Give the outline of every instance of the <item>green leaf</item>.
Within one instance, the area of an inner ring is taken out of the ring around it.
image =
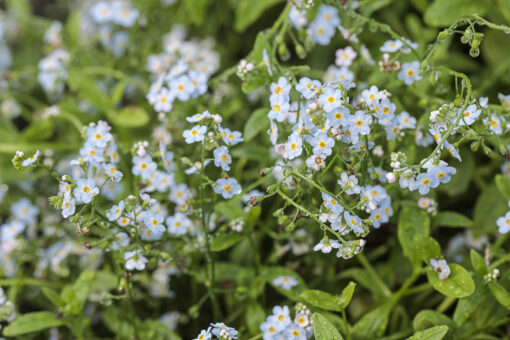
[[[81,33],[80,22],[80,13],[77,11],[72,11],[69,15],[65,25],[64,34],[65,34],[66,42],[67,42],[72,45],[76,45],[80,40]]]
[[[60,296],[58,292],[57,293],[54,289],[47,287],[42,287],[42,289],[41,289],[43,293],[53,305],[57,307],[61,307],[64,306],[64,302]]]
[[[465,298],[460,299],[458,303],[454,312],[453,318],[454,322],[458,325],[463,325],[480,305],[481,303],[490,299],[490,295],[487,288],[482,276],[475,273],[473,276],[473,279],[475,283],[475,292],[469,296]]]
[[[266,10],[280,2],[283,0],[239,0],[237,4],[235,15],[234,29],[237,31],[243,31],[249,26],[257,20]]]
[[[410,259],[414,267],[420,266],[420,260],[422,256],[420,249],[414,243],[414,235],[422,235],[426,236],[429,234],[430,226],[430,219],[427,213],[421,209],[409,206],[410,207],[404,207],[401,212],[398,224],[398,239],[403,249],[404,255]]]
[[[57,318],[53,312],[45,311],[41,311],[39,312],[35,312],[22,315],[18,317],[6,327],[3,331],[3,336],[17,336],[29,333],[40,331],[48,328],[57,327],[64,325],[65,321]]]
[[[246,315],[246,323],[251,333],[256,333],[260,331],[259,327],[261,323],[265,320],[266,316],[264,310],[260,304],[256,303],[250,303],[247,308]]]
[[[112,110],[107,112],[107,116],[114,125],[121,127],[129,128],[133,128],[140,127],[145,125],[149,122],[150,118],[148,113],[141,107],[133,106],[125,107],[119,111],[114,111]]]
[[[437,273],[430,266],[427,271],[427,276],[430,283],[433,287],[435,289],[446,296],[460,298],[471,295],[475,289],[475,285],[468,271],[458,264],[449,264],[451,272],[449,276],[446,280],[440,280]]]
[[[346,288],[343,291],[341,295],[336,296],[323,291],[317,290],[308,290],[301,292],[300,297],[306,302],[322,309],[332,311],[341,311],[345,309],[349,303],[352,297],[356,285],[354,282],[350,282]]]
[[[259,88],[264,85],[265,85],[267,78],[263,73],[254,73],[246,76],[241,86],[242,91],[247,94]],[[269,112],[270,111],[266,110],[266,115],[268,111]]]
[[[54,133],[55,129],[55,124],[51,120],[47,119],[43,119],[39,120],[34,120],[23,132],[21,137],[25,140],[34,142],[37,141],[41,141],[50,139]]]
[[[216,252],[224,250],[229,248],[244,238],[245,238],[245,235],[238,233],[231,233],[227,234],[224,234],[216,236],[212,241],[210,246],[211,250],[211,251]]]
[[[76,91],[80,97],[86,100],[96,107],[101,110],[106,110],[110,109],[109,99],[107,97],[96,85],[95,79],[82,73],[78,70],[70,70],[67,81],[72,90]]]
[[[385,292],[380,285],[373,284],[373,281],[371,276],[368,272],[363,269],[359,268],[350,268],[345,270],[340,273],[339,278],[351,278],[353,279],[362,286],[370,291],[375,297],[381,298],[386,296]]]
[[[257,34],[257,36],[253,48],[246,58],[246,60],[251,62],[256,65],[263,61],[263,49],[269,54],[271,53],[271,45],[269,42],[267,34],[262,31]]]
[[[438,27],[443,26],[447,26],[454,23],[457,20],[464,16],[476,13],[483,16],[487,10],[487,6],[484,1],[474,0],[435,0],[427,9],[424,14],[424,20],[428,25]]]
[[[491,292],[494,297],[500,304],[509,309],[510,309],[510,295],[508,291],[499,283],[496,281],[490,281],[488,285]]]
[[[437,226],[452,227],[460,227],[471,228],[473,225],[473,221],[464,215],[456,212],[450,211],[444,211],[439,213],[433,217],[433,224]]]
[[[231,220],[244,216],[245,213],[243,209],[241,208],[240,203],[240,198],[236,197],[235,197],[227,201],[224,201],[220,202],[215,205],[214,209],[218,214],[222,215]]]
[[[353,296],[356,285],[356,283],[351,281],[348,284],[343,290],[341,295],[340,296],[340,305],[345,309],[349,304]]]
[[[128,320],[125,315],[125,311],[120,309],[114,306],[111,306],[102,313],[102,320],[107,328],[116,335],[118,339],[132,339],[134,335],[134,328],[132,324]]]
[[[364,339],[374,339],[382,337],[386,329],[388,323],[389,317],[390,312],[393,306],[393,302],[389,299],[388,301],[367,313],[362,316],[361,319],[356,322],[352,329],[352,332],[355,338]]]
[[[190,19],[194,24],[201,25],[204,21],[210,1],[211,0],[186,0],[185,3],[188,15]]]
[[[489,30],[484,32],[485,36],[481,45],[481,49],[484,60],[494,67],[503,66],[508,65],[508,55],[507,51],[510,50],[510,40],[508,35],[503,32],[494,30]]]
[[[462,162],[455,165],[457,172],[448,183],[441,185],[438,189],[445,192],[450,196],[457,196],[466,193],[470,185],[476,169],[476,164],[473,153],[470,149],[459,149],[462,158]],[[453,54],[450,48],[444,51],[444,63],[447,64],[447,62],[451,60]],[[462,63],[456,59],[455,59],[455,65]],[[470,63],[472,58],[466,57]],[[461,53],[459,56],[464,57]],[[436,53],[436,58],[439,57]]]
[[[312,318],[313,324],[313,329],[314,335],[316,340],[342,340],[343,338],[339,332],[327,318],[322,315],[318,313],[314,313]]]
[[[494,183],[492,183],[486,187],[479,196],[475,204],[473,217],[474,227],[472,228],[474,236],[477,237],[497,230],[497,226],[496,222],[497,218],[505,214],[508,209],[507,201],[503,197]]]
[[[246,219],[245,229],[248,230],[252,230],[253,228],[256,224],[260,215],[262,210],[260,205],[256,205],[258,206],[251,207],[247,214]]]
[[[27,24],[31,22],[30,18],[32,10],[31,5],[29,0],[7,0],[7,8],[9,13],[9,17],[16,20],[20,24]]]
[[[454,337],[457,326],[453,320],[447,316],[437,311],[433,310],[421,310],[415,317],[413,321],[413,329],[417,332],[426,330],[432,327],[439,326],[446,326],[448,331],[446,339],[453,339]]]
[[[262,131],[266,131],[269,127],[270,124],[266,114],[270,111],[268,108],[259,108],[254,112],[250,115],[244,127],[244,131],[243,136],[245,142],[252,140],[256,135]]]
[[[437,241],[435,241],[432,237],[425,235],[419,234],[413,235],[413,243],[417,253],[420,256],[421,260],[428,264],[430,259],[440,255],[441,254],[441,250],[440,246]]]
[[[499,174],[495,176],[495,179],[496,185],[498,189],[503,196],[507,201],[510,201],[510,178],[506,176]]]
[[[443,325],[444,326],[438,326],[432,327],[423,331],[420,331],[416,333],[412,336],[407,339],[410,340],[441,340],[445,336],[448,331],[448,327]]]
[[[470,255],[471,263],[476,272],[480,274],[481,275],[486,275],[487,273],[487,269],[486,264],[484,259],[476,250],[472,249],[471,248]]]

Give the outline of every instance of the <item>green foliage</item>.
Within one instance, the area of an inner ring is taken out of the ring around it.
[[[44,311],[39,312],[34,312],[25,314],[20,316],[6,327],[3,330],[3,335],[11,337],[12,336],[18,336],[39,331],[53,327],[58,327],[66,324],[64,320],[57,318],[54,312]]]
[[[315,339],[320,340],[342,340],[343,338],[335,327],[327,318],[322,315],[318,313],[314,313],[312,318],[313,324],[313,328]]]
[[[468,271],[458,264],[450,264],[451,274],[446,280],[442,280],[438,277],[437,273],[430,269],[427,272],[427,277],[431,285],[438,291],[446,296],[452,297],[459,298],[465,297],[471,295],[475,290],[475,284],[472,279]]]

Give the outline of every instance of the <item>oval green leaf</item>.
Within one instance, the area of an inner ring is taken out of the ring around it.
[[[430,267],[427,271],[427,276],[430,283],[433,287],[435,289],[446,296],[460,298],[471,295],[475,289],[475,284],[467,270],[460,265],[454,263],[449,265],[451,272],[447,280],[440,280],[436,272]]]
[[[315,313],[312,318],[313,322],[313,327],[314,335],[316,340],[342,340],[343,338],[339,332],[328,319],[319,313]]]

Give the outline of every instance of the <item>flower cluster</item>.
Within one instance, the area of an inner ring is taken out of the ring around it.
[[[294,319],[291,318],[290,311],[288,306],[273,306],[273,314],[268,316],[266,320],[260,325],[260,329],[263,333],[263,340],[284,339],[306,340],[313,336],[313,327],[310,310],[303,303],[298,303],[295,307],[295,315]]]
[[[207,90],[207,82],[211,74],[215,72],[219,66],[219,56],[213,49],[213,42],[210,40],[194,41],[195,40],[185,41],[186,31],[181,27],[175,28],[163,38],[163,44],[164,52],[157,54],[153,54],[148,57],[146,69],[153,74],[155,80],[151,85],[146,97],[156,112],[170,112],[176,99],[180,101],[186,101],[204,94]]]
[[[232,131],[227,128],[223,128],[220,124],[222,120],[220,115],[215,115],[211,114],[207,111],[186,118],[188,122],[195,123],[201,122],[182,133],[186,143],[190,144],[198,142],[205,146],[215,147],[213,152],[214,158],[214,165],[224,171],[229,171],[232,159],[227,146],[233,146],[243,141],[242,134],[238,131]],[[241,193],[241,187],[235,179],[226,177],[218,179],[213,187],[215,193],[222,195],[224,199],[229,199],[236,195]],[[205,161],[196,163],[187,173],[189,174],[200,170],[207,165]],[[226,145],[219,146],[220,141]]]
[[[378,90],[375,86],[363,91],[357,102],[351,104],[347,100],[347,90],[355,87],[351,72],[345,67],[338,72],[332,82],[324,84],[316,80],[302,77],[295,87],[300,96],[299,102],[290,102],[292,86],[286,78],[280,77],[277,83],[271,84],[270,111],[268,115],[271,127],[268,133],[277,153],[286,161],[295,160],[304,153],[309,155],[305,162],[308,171],[316,172],[326,168],[327,158],[332,155],[335,144],[350,144],[351,156],[353,161],[364,155],[370,155],[369,151],[376,145],[368,139],[375,126],[374,122],[378,122],[389,139],[395,138],[398,131],[413,128],[417,121],[406,112],[395,115],[396,106],[389,101],[387,92]],[[338,236],[352,232],[357,235],[365,235],[367,231],[363,226],[367,222],[377,228],[383,223],[387,222],[393,213],[390,197],[381,185],[358,185],[358,177],[344,172],[338,182],[341,192],[337,195],[322,190],[323,205],[320,219],[322,223],[330,223],[332,232]],[[325,239],[315,248],[324,252],[330,252],[332,248],[337,248],[339,257],[348,258],[360,251],[364,244],[363,239],[341,243]],[[359,197],[355,208],[361,208],[371,216],[364,222],[340,195]],[[286,176],[287,166],[284,162],[274,167],[276,178],[286,181],[287,186],[292,187],[292,177]],[[286,142],[279,145],[279,130],[278,123],[287,123],[291,125],[291,133]],[[369,174],[372,179],[383,183],[387,181],[385,171],[374,167]]]
[[[192,340],[211,340],[213,336],[220,340],[228,340],[237,339],[238,331],[234,328],[228,326],[223,323],[220,322],[211,324],[211,326],[206,329],[201,331],[197,337]]]
[[[59,95],[64,89],[65,81],[68,75],[66,68],[66,65],[69,61],[70,57],[68,51],[61,49],[56,49],[47,56],[39,61],[39,72],[37,77],[40,84],[46,93],[53,95]]]
[[[117,57],[121,57],[129,45],[129,34],[125,29],[133,26],[139,17],[139,11],[131,5],[128,1],[115,0],[110,2],[104,1],[100,1],[94,4],[90,9],[90,15],[94,23],[99,25],[99,32],[100,40],[104,47],[109,50]],[[120,30],[116,28],[120,26]]]
[[[10,218],[2,224],[0,226],[0,258],[2,265],[0,266],[4,271],[6,276],[10,277],[14,275],[18,269],[15,264],[11,255],[21,244],[21,240],[25,238],[24,233],[28,235],[33,235],[39,217],[40,209],[26,198],[21,198],[12,204],[10,208]],[[17,237],[21,235],[22,237]]]

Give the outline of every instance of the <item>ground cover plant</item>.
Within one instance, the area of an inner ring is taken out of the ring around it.
[[[213,0],[178,0],[46,1],[8,0],[0,4],[0,333],[7,339],[254,339],[272,340],[295,339],[510,339],[510,205],[510,79],[510,2],[503,0]]]

